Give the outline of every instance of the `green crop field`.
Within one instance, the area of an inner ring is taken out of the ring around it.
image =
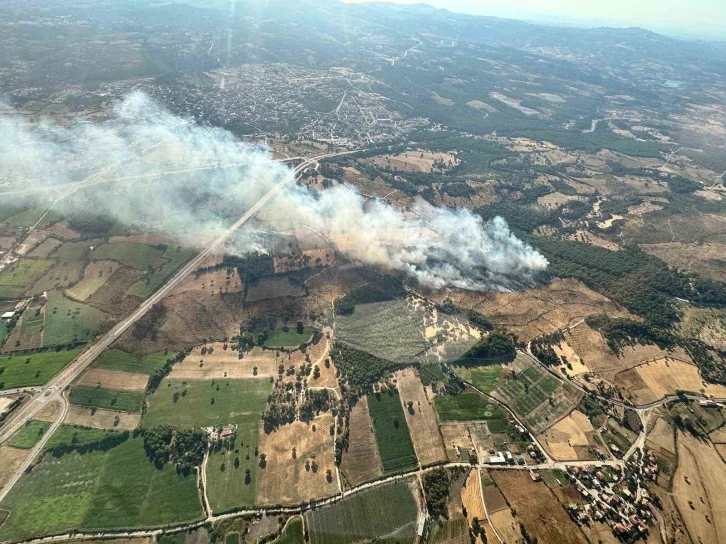
[[[23,449],[32,449],[48,430],[52,424],[44,421],[35,420],[31,420],[26,423],[22,429],[11,438],[9,445],[12,447]]]
[[[412,542],[416,535],[417,509],[412,492],[406,482],[399,481],[354,494],[335,504],[310,511],[305,514],[310,544],[349,544],[371,540],[393,542]]]
[[[501,366],[497,365],[492,366],[482,367],[471,371],[471,383],[480,390],[485,393],[489,393],[494,390],[499,383],[501,374]]]
[[[432,544],[444,544],[442,543],[453,544],[459,542],[465,544],[469,542],[469,526],[466,518],[461,517],[444,521],[443,524],[433,524],[430,534],[426,541]]]
[[[206,468],[207,484],[207,492],[211,508],[214,513],[219,513],[254,504],[258,469],[258,459],[255,455],[255,450],[258,442],[259,424],[264,403],[262,403],[257,413],[234,417],[238,426],[235,441],[229,448],[215,447],[211,449]],[[248,479],[245,472],[249,468],[251,472]]]
[[[158,248],[143,244],[126,242],[120,242],[111,244],[104,244],[94,249],[90,256],[94,260],[114,260],[128,266],[139,269],[144,270],[157,264],[163,255],[165,250]]]
[[[47,271],[49,267],[53,264],[53,260],[43,259],[36,259],[24,258],[1,273],[0,274],[0,298],[16,298],[22,296],[31,285],[35,281]]]
[[[535,433],[541,432],[554,422],[571,411],[579,402],[581,395],[577,390],[570,385],[555,378],[544,369],[527,358],[522,357],[515,360],[515,368],[520,369],[516,374],[516,379],[501,379],[490,394],[505,404]]]
[[[170,277],[187,263],[196,253],[192,250],[175,247],[168,247],[164,252],[160,259],[153,265],[153,273],[144,278],[130,287],[126,294],[137,296],[141,298],[147,298],[152,294]]]
[[[305,326],[301,335],[297,333],[296,327],[292,326],[286,333],[281,327],[268,332],[268,337],[264,344],[266,346],[275,348],[280,347],[296,347],[303,343],[310,341],[313,333],[313,328]]]
[[[88,258],[91,246],[96,246],[103,241],[100,240],[82,240],[84,241],[70,242],[66,242],[51,253],[52,258],[56,259],[84,261]]]
[[[80,350],[71,350],[53,351],[25,354],[18,354],[0,357],[0,366],[3,370],[0,376],[0,389],[9,389],[32,386],[43,385],[49,380],[68,363],[77,356]]]
[[[96,359],[92,365],[93,367],[137,373],[141,373],[151,375],[165,364],[168,358],[173,358],[173,353],[167,354],[163,351],[143,356],[139,356],[127,353],[120,350],[112,349],[104,352]]]
[[[290,519],[285,528],[285,529],[278,539],[274,541],[274,544],[304,544],[305,540],[304,539],[303,522],[301,517],[295,517]]]
[[[202,427],[230,423],[236,423],[239,418],[244,423],[244,413],[262,413],[272,386],[268,378],[233,380],[223,379],[203,381],[193,380],[187,381],[165,380],[153,394],[147,397],[148,408],[142,422],[144,427],[150,427],[162,424],[168,424],[180,427]]]
[[[457,395],[439,395],[435,397],[434,402],[435,407],[441,421],[459,421],[486,420],[492,432],[502,432],[502,428],[506,429],[508,418],[506,411],[496,403],[469,388],[465,391]]]
[[[72,404],[93,408],[93,407],[131,412],[140,412],[144,396],[143,392],[137,391],[127,391],[81,386],[76,386],[71,389],[69,399]]]
[[[50,267],[44,275],[38,279],[28,291],[29,295],[40,295],[44,292],[69,287],[79,282],[82,277],[86,262],[78,260],[55,260],[54,264]]]
[[[369,395],[368,400],[369,412],[374,424],[375,432],[382,462],[384,475],[410,470],[418,466],[417,459],[415,454],[399,396],[397,393],[384,393]]]
[[[10,332],[5,322],[0,322],[0,347],[2,347],[7,339],[8,335],[9,337]]]
[[[40,310],[41,309],[35,310],[28,309],[24,313],[20,322],[20,330],[21,334],[34,334],[42,331],[44,324],[44,316]]]
[[[43,342],[44,346],[62,345],[74,342],[85,342],[91,340],[101,329],[105,322],[105,313],[88,305],[70,300],[60,293],[53,292],[49,294],[49,299],[46,308]]]
[[[12,227],[32,227],[43,215],[46,211],[47,208],[41,207],[29,208],[9,217],[3,221],[3,224]]]
[[[202,511],[195,473],[181,474],[170,464],[160,470],[146,457],[142,438],[128,440],[106,451],[97,450],[83,455],[73,452],[57,457],[47,453],[32,471],[24,475],[12,489],[0,506],[11,514],[0,529],[0,540],[19,540],[76,529],[91,531],[117,528],[151,527],[200,519]]]

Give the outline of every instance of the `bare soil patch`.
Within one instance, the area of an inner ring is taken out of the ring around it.
[[[382,475],[382,466],[374,430],[368,409],[367,397],[363,397],[351,410],[349,425],[349,445],[347,450],[343,453],[341,465],[341,473],[349,487],[355,487],[364,482],[378,478]]]
[[[93,387],[98,387],[118,390],[141,391],[145,390],[149,377],[145,374],[140,374],[114,370],[95,368],[90,368],[83,374],[78,382],[78,385]]]
[[[3,489],[8,482],[25,461],[29,455],[31,450],[25,449],[12,448],[8,446],[0,446],[0,490]]]
[[[395,155],[386,155],[374,157],[370,160],[379,167],[412,172],[417,172],[428,173],[433,171],[435,163],[443,164],[445,170],[453,167],[457,165],[459,161],[455,156],[447,153],[424,151],[411,151]]]
[[[42,421],[51,422],[51,423],[56,421],[60,415],[62,411],[62,406],[59,401],[55,401],[47,404],[34,416],[34,418]]]
[[[517,517],[525,526],[528,534],[534,536],[541,542],[556,542],[560,544],[585,544],[587,541],[584,535],[572,520],[555,496],[543,482],[533,482],[526,471],[491,471],[490,473],[509,503],[516,512]]]
[[[520,544],[523,540],[520,528],[518,523],[509,510],[505,508],[494,513],[490,513],[489,519],[492,526],[496,531],[496,533],[502,540],[504,544]]]
[[[726,472],[724,462],[714,447],[707,441],[700,441],[690,435],[677,432],[678,464],[673,483],[673,495],[679,511],[693,542],[726,542],[726,495],[723,491],[726,487]]]
[[[421,465],[424,466],[446,460],[447,458],[441,434],[439,431],[437,415],[432,403],[428,398],[420,379],[413,369],[409,368],[395,374],[402,404],[404,408],[404,413],[411,435],[415,451]],[[413,405],[409,408],[408,402]]]
[[[333,437],[328,430],[335,420],[331,414],[324,414],[317,417],[310,423],[295,422],[281,427],[269,434],[265,433],[261,426],[259,437],[259,451],[266,454],[266,466],[259,469],[256,495],[256,504],[267,505],[296,505],[304,501],[309,501],[334,495],[337,491]],[[297,453],[295,459],[292,452],[293,447]],[[316,431],[312,431],[312,425],[316,425]],[[313,463],[317,463],[317,468],[313,468]],[[329,469],[331,477],[326,476]]]
[[[602,237],[585,230],[578,230],[577,232],[566,236],[566,240],[579,241],[614,251],[617,251],[621,248],[616,244]]]
[[[120,412],[103,409],[96,409],[94,412],[92,409],[74,405],[70,405],[66,418],[63,423],[100,429],[119,430],[119,431],[126,430],[130,431],[138,427],[141,422],[141,414],[135,413]]]
[[[457,454],[457,447],[460,452],[466,452],[473,447],[472,439],[467,424],[462,422],[448,422],[440,425],[440,431],[442,436],[447,457],[449,461],[460,461],[461,459]]]

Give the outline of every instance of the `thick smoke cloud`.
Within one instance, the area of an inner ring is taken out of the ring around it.
[[[109,121],[60,127],[52,124],[30,125],[8,115],[0,117],[0,194],[49,203],[51,198],[59,198],[55,207],[70,214],[91,213],[129,224],[151,225],[189,244],[200,244],[216,235],[290,172],[286,166],[272,160],[267,149],[239,141],[226,131],[198,126],[164,111],[142,93],[134,93],[117,105]],[[276,223],[277,228],[298,228],[304,225],[327,235],[354,259],[407,273],[431,288],[509,289],[531,284],[548,265],[543,256],[511,234],[505,222],[498,218],[488,223],[464,209],[436,208],[421,200],[409,211],[383,202],[366,200],[351,189],[340,185],[319,193],[294,184],[285,189],[272,206],[281,208],[284,221]],[[226,250],[241,253],[264,249],[252,230],[245,229],[231,240]]]

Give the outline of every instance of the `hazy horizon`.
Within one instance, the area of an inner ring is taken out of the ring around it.
[[[588,3],[583,3],[576,0],[548,0],[544,2],[536,0],[340,0],[345,3],[385,2],[399,4],[424,4],[458,13],[487,16],[493,16],[570,25],[631,27],[636,26],[663,33],[676,34],[692,38],[726,40],[726,3],[713,0],[703,0],[697,5],[690,4],[684,0],[646,0],[634,3],[623,0],[598,0]]]

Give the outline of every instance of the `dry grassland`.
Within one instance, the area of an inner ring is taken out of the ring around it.
[[[726,426],[717,429],[710,433],[709,438],[716,444],[726,444]]]
[[[99,387],[118,390],[139,391],[145,390],[148,380],[148,375],[114,370],[95,368],[91,368],[83,374],[78,382],[78,385],[92,387]]]
[[[660,258],[675,268],[691,272],[697,272],[701,275],[707,276],[719,281],[726,281],[726,243],[714,243],[692,244],[674,242],[672,243],[650,244],[640,246],[647,252]]]
[[[613,317],[632,317],[626,310],[622,309],[605,297],[594,292],[578,281],[570,279],[557,279],[549,285],[512,293],[483,293],[467,291],[459,291],[443,292],[432,296],[436,302],[442,302],[444,298],[449,297],[455,302],[465,308],[472,308],[480,312],[497,325],[500,325],[517,334],[520,339],[525,342],[543,334],[549,334],[568,326],[583,318],[593,315],[606,314]]]
[[[30,257],[44,258],[48,256],[52,251],[64,243],[58,239],[52,238],[47,238],[31,252],[29,254]]]
[[[467,513],[467,519],[471,525],[473,519],[485,520],[486,516],[482,500],[480,475],[478,469],[472,469],[469,474],[461,490],[461,502]]]
[[[215,271],[202,274],[197,278],[195,274],[191,274],[184,279],[182,283],[175,288],[173,292],[175,294],[191,291],[199,291],[210,295],[219,294],[220,288],[223,293],[236,293],[244,291],[244,286],[237,274],[236,269],[232,269],[231,275],[228,277],[227,269],[223,268]]]
[[[325,269],[307,281],[308,295],[302,301],[304,313],[315,312],[319,314],[331,311],[333,301],[353,289],[369,282],[370,278],[362,268],[338,257],[335,265]]]
[[[442,436],[447,457],[449,461],[460,461],[456,454],[456,447],[465,452],[473,447],[472,439],[467,424],[462,422],[448,422],[440,425],[440,431]]]
[[[542,482],[533,482],[526,471],[508,471],[490,471],[491,475],[511,506],[516,512],[517,517],[525,526],[529,535],[537,538],[540,542],[564,544],[584,544],[588,541],[575,523],[570,518],[566,511],[546,485]]]
[[[54,401],[45,405],[33,418],[39,420],[49,422],[55,422],[61,414],[62,410],[62,404],[58,401]]]
[[[364,482],[378,478],[382,475],[382,466],[374,430],[368,409],[367,398],[363,396],[351,410],[349,424],[349,445],[347,450],[342,454],[341,471],[349,487],[354,487]]]
[[[673,486],[673,495],[679,511],[693,542],[713,543],[726,541],[726,493],[726,468],[722,459],[714,447],[708,441],[700,441],[690,435],[679,432],[677,436],[678,452],[678,467],[675,474]]]
[[[70,226],[66,220],[56,223],[49,228],[50,232],[55,236],[67,241],[74,240],[80,238],[80,233],[74,230]]]
[[[0,490],[2,490],[10,479],[26,460],[29,455],[31,450],[27,449],[22,449],[12,448],[8,446],[0,446]]]
[[[126,430],[130,431],[138,427],[141,421],[141,414],[135,413],[119,412],[103,409],[97,409],[92,413],[91,409],[75,405],[71,405],[63,423],[100,429],[119,430]],[[117,418],[118,416],[118,424],[114,424]]]
[[[616,244],[606,239],[588,231],[578,230],[576,233],[567,235],[565,239],[573,241],[579,241],[614,251],[617,251],[621,248]]]
[[[335,420],[331,414],[324,414],[317,417],[309,424],[297,421],[283,426],[268,434],[260,427],[258,448],[260,452],[266,454],[266,466],[259,469],[255,503],[263,505],[296,505],[301,502],[324,498],[335,494],[338,490],[336,478],[333,437],[328,430]],[[312,469],[312,462],[318,463],[317,471]],[[326,474],[330,469],[332,477],[329,482]],[[296,459],[292,454],[293,447],[296,451]],[[312,432],[312,425],[316,425],[316,431]]]
[[[24,239],[22,243],[18,245],[15,251],[18,255],[23,256],[29,254],[32,250],[38,246],[49,236],[49,232],[41,230],[32,231],[28,237]]]
[[[496,113],[498,110],[486,103],[478,100],[474,100],[467,102],[468,106],[475,109],[482,110],[488,113]]]
[[[389,155],[377,156],[370,159],[377,167],[394,169],[412,172],[430,173],[434,168],[435,161],[443,161],[446,169],[457,165],[459,161],[455,156],[447,153],[424,151],[410,151],[396,155]]]
[[[14,245],[15,241],[15,237],[9,236],[0,236],[0,250],[5,250],[9,249]]]
[[[311,354],[311,358],[313,366],[318,365],[320,376],[315,380],[312,373],[307,379],[307,383],[308,387],[333,389],[338,390],[339,385],[336,375],[336,367],[330,359],[327,368],[325,364],[325,360],[328,355],[330,345],[328,340],[323,341],[318,344],[324,347],[324,352],[315,359],[312,350],[308,350]]]
[[[494,513],[490,513],[489,519],[492,526],[495,530],[497,534],[504,544],[520,544],[523,540],[523,539],[519,525],[517,521],[512,515],[509,509],[504,509]]]
[[[243,358],[239,360],[239,352],[229,349],[225,350],[222,342],[205,344],[207,348],[213,347],[212,353],[201,354],[202,346],[196,346],[183,361],[174,365],[170,375],[170,379],[191,380],[204,380],[228,378],[233,379],[239,379],[257,377],[277,377],[279,363],[288,366],[292,364],[299,365],[305,360],[299,352],[289,354],[292,358],[288,360],[288,355],[272,350],[265,350],[256,346],[250,351],[244,353]]]
[[[646,442],[647,447],[655,450],[660,453],[666,452],[664,453],[674,456],[676,452],[676,447],[674,429],[666,420],[661,417],[659,417],[648,434]]]
[[[560,372],[564,371],[567,376],[574,376],[590,372],[590,369],[587,365],[583,364],[581,358],[569,344],[565,340],[558,345],[553,345],[552,348],[555,353],[560,360],[564,357],[572,368],[571,371],[566,364],[562,363],[557,367],[557,371]]]
[[[636,404],[646,404],[681,390],[704,394],[721,398],[726,396],[726,387],[721,385],[707,384],[703,381],[696,366],[682,361],[668,358],[664,358],[653,362],[644,364],[618,375],[618,386],[624,389],[624,395]]]
[[[101,288],[104,284],[121,265],[115,261],[91,261],[85,268],[81,281],[65,291],[68,296],[79,301],[84,302],[92,295]]]
[[[537,203],[540,205],[550,209],[555,209],[562,205],[574,200],[582,200],[578,195],[567,195],[558,192],[554,192],[537,198]]]
[[[709,308],[697,308],[690,306],[683,307],[683,316],[678,325],[679,330],[686,336],[697,337],[709,345],[719,350],[726,351],[726,311],[721,309]]]
[[[416,454],[421,465],[425,466],[442,461],[446,461],[447,457],[441,435],[439,431],[437,415],[432,403],[427,397],[423,386],[414,369],[408,368],[395,374],[406,421],[408,425]],[[413,402],[413,407],[409,411],[408,402]]]
[[[595,432],[589,419],[579,411],[575,410],[570,415],[556,423],[556,424],[539,435],[538,438],[550,455],[559,461],[581,460],[582,456],[578,454],[577,448],[585,448],[591,444],[590,438]]]

